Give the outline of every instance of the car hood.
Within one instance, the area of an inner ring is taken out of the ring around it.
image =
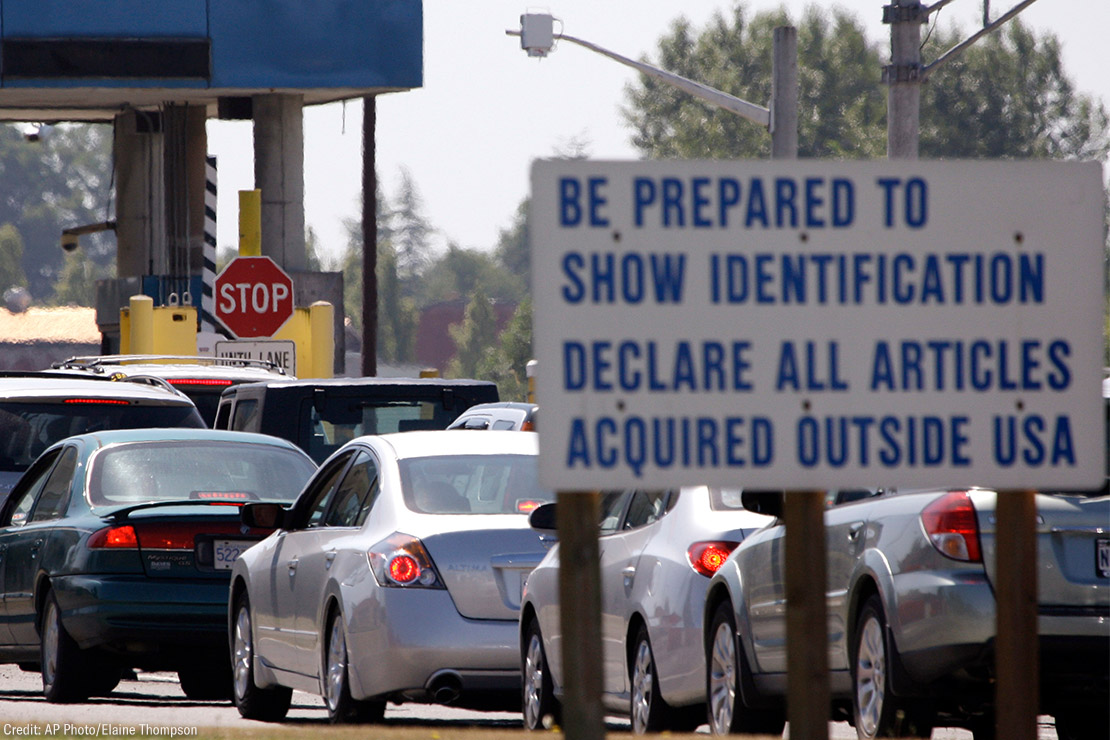
[[[520,528],[474,528],[425,534],[421,539],[445,584],[460,615],[467,618],[517,620],[524,581],[533,568],[542,560],[547,551],[536,534],[521,516]]]

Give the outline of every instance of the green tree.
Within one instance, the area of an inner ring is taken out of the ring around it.
[[[1110,129],[1106,108],[1088,96],[1077,94],[1063,67],[1060,42],[1053,36],[1038,37],[1017,18],[970,46],[965,52],[938,68],[922,89],[920,151],[922,157],[1104,159],[1110,151]],[[956,28],[932,34],[924,48],[925,59],[935,59],[968,35]]]
[[[530,299],[526,299],[520,303],[505,329],[501,334],[499,344],[493,351],[486,352],[478,363],[474,377],[495,382],[498,386],[501,399],[508,401],[528,401],[527,363],[533,358],[532,343],[532,307]]]
[[[504,270],[489,252],[464,248],[452,243],[441,257],[429,265],[424,272],[415,292],[416,304],[422,307],[435,303],[473,296],[480,289],[488,298],[517,301],[522,298],[526,290],[526,283]]]
[[[379,311],[378,316],[378,356],[384,360],[399,363],[408,363],[414,361],[415,342],[418,317],[412,299],[402,295],[395,252],[389,242],[379,242],[377,268]],[[381,309],[388,306],[388,310]]]
[[[1062,69],[1059,43],[1052,34],[1039,38],[1017,20],[971,46],[965,53],[937,69],[923,89],[920,150],[923,157],[1042,157],[1102,159],[1108,153],[1108,126],[1105,106],[1076,92]],[[799,116],[799,155],[803,157],[874,158],[886,155],[886,90],[880,78],[883,56],[878,46],[868,41],[856,17],[836,8],[829,14],[810,6],[798,24]],[[659,66],[763,106],[770,100],[774,26],[793,24],[786,11],[758,12],[750,20],[743,4],[736,5],[729,19],[719,12],[698,35],[683,18],[659,42]],[[759,158],[769,156],[770,138],[758,125],[712,107],[643,74],[638,84],[627,89],[626,117],[634,128],[633,144],[650,157]],[[926,44],[924,58],[934,59],[965,36],[954,30],[934,33]]]
[[[803,157],[877,157],[885,152],[885,92],[880,86],[881,54],[877,45],[868,42],[856,17],[838,8],[828,16],[816,8],[808,8],[798,25],[799,118],[799,155]],[[774,27],[794,24],[785,10],[759,12],[750,18],[744,4],[736,4],[729,16],[718,12],[698,35],[683,17],[673,23],[670,32],[660,40],[657,66],[760,105],[767,106],[771,96]],[[709,105],[654,78],[640,74],[639,84],[626,87],[627,102],[623,114],[634,130],[632,142],[648,158],[764,158],[770,155],[770,138],[761,127],[724,110]]]
[[[450,326],[448,331],[456,346],[456,356],[450,363],[446,373],[450,377],[476,377],[479,366],[486,354],[492,351],[497,342],[497,331],[496,318],[491,300],[478,288],[465,308],[463,323]]]
[[[24,250],[23,240],[17,228],[12,223],[5,223],[0,228],[0,291],[13,287],[27,287],[27,281],[22,262]]]
[[[11,223],[18,229],[25,246],[22,262],[31,295],[39,298],[50,296],[63,269],[63,252],[58,246],[62,228],[108,220],[112,183],[111,150],[112,126],[100,124],[59,124],[37,142],[28,142],[15,125],[0,125],[0,179],[4,184],[4,196],[0,201],[0,224]],[[80,250],[102,270],[108,268],[115,259],[115,240],[107,233],[82,236]]]
[[[56,284],[53,296],[49,301],[50,305],[96,306],[96,281],[109,276],[110,271],[99,265],[83,250],[78,249],[64,254],[64,263]]]
[[[403,283],[410,287],[415,279],[419,277],[429,262],[431,251],[430,238],[434,230],[423,214],[423,204],[417,187],[408,169],[402,169],[400,189],[392,209],[386,212],[384,221],[388,224],[390,237],[396,253],[398,273]]]

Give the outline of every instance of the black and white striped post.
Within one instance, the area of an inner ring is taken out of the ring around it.
[[[217,214],[217,166],[215,157],[209,155],[206,159],[205,208],[203,260],[202,275],[202,293],[200,317],[200,331],[205,332],[218,332],[218,325],[215,318],[214,286],[216,275]]]

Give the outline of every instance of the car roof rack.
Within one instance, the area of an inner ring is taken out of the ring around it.
[[[118,354],[112,355],[76,356],[52,364],[53,369],[76,369],[96,371],[102,371],[105,366],[112,366],[149,363],[158,361],[175,360],[197,365],[235,367],[254,367],[267,370],[283,376],[287,374],[283,368],[273,361],[245,358],[215,357],[199,355],[139,354]]]

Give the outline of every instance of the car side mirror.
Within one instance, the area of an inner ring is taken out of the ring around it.
[[[742,491],[741,496],[741,502],[744,508],[750,511],[779,518],[783,516],[783,493],[779,491]]]
[[[557,505],[553,501],[542,505],[533,510],[528,517],[529,525],[534,529],[543,532],[555,532],[557,529]]]
[[[252,528],[279,529],[285,528],[288,510],[276,503],[247,503],[240,510],[240,518],[242,523]]]

